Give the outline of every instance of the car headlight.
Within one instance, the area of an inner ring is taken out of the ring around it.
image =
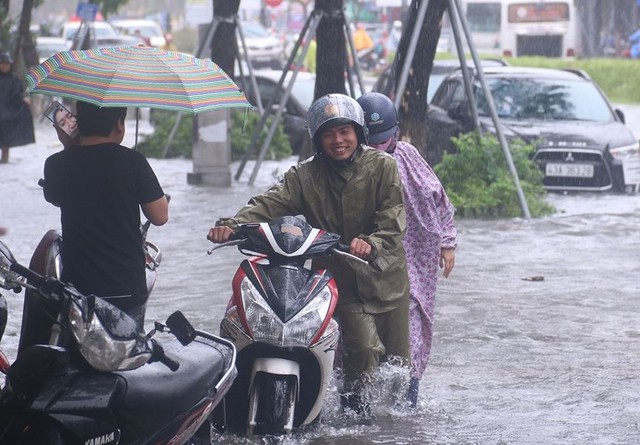
[[[111,371],[135,369],[145,364],[151,356],[150,351],[145,342],[136,336],[128,338],[115,338],[107,328],[101,323],[98,306],[88,321],[85,320],[83,308],[74,300],[70,306],[68,314],[69,326],[77,342],[79,351],[88,363],[98,371]]]
[[[241,283],[242,298],[247,322],[252,331],[253,339],[278,346],[308,346],[322,325],[330,307],[331,293],[328,288],[322,289],[309,304],[303,307],[298,314],[285,323],[276,315],[246,276]]]
[[[610,148],[609,151],[614,158],[620,158],[620,159],[629,157],[634,156],[640,155],[640,144],[637,140],[635,143],[628,145],[614,148]]]

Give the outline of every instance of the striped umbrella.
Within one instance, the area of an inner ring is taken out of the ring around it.
[[[128,107],[151,108],[185,112],[194,114],[218,108],[239,107],[251,107],[244,94],[222,69],[210,60],[201,59],[181,52],[167,51],[158,48],[140,45],[134,46],[65,51],[56,54],[26,73],[27,92],[58,96],[88,102],[101,107]]]

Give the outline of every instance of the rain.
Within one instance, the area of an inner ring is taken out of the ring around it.
[[[419,407],[411,411],[403,404],[404,370],[383,366],[376,374],[373,417],[363,418],[343,413],[339,407],[339,375],[332,381],[319,424],[285,438],[245,438],[222,434],[216,439],[223,444],[258,444],[267,443],[329,445],[388,444],[514,445],[571,444],[640,444],[640,379],[638,375],[638,343],[640,339],[640,235],[640,201],[637,193],[606,193],[551,193],[547,199],[558,210],[551,216],[534,219],[517,218],[497,220],[457,219],[458,243],[456,266],[451,276],[438,282],[432,355],[420,388]],[[253,166],[250,161],[243,176],[226,189],[188,184],[187,177],[194,169],[191,159],[149,159],[165,191],[171,195],[169,224],[151,228],[148,237],[162,249],[163,259],[147,311],[147,330],[152,328],[154,320],[163,321],[175,310],[181,310],[196,327],[216,334],[231,292],[231,279],[243,256],[232,248],[208,254],[207,231],[219,217],[231,216],[252,196],[262,192],[298,161],[294,157],[279,161],[264,161],[254,184],[246,185]],[[22,264],[27,264],[41,237],[51,228],[59,228],[59,210],[45,201],[39,184],[45,159],[62,148],[49,122],[36,123],[36,144],[11,149],[11,163],[1,166],[0,225],[9,229],[3,240]],[[2,292],[8,301],[9,319],[0,348],[13,361],[19,340],[23,294]],[[640,138],[640,106],[621,106],[636,136]],[[128,120],[126,145],[133,146],[135,122]],[[235,162],[229,168],[234,174],[239,166]]]
[[[326,400],[321,422],[315,429],[296,433],[282,443],[317,444],[375,443],[380,444],[524,444],[557,443],[640,444],[640,381],[637,376],[637,343],[640,338],[639,280],[640,224],[640,201],[635,194],[550,194],[548,200],[559,210],[555,215],[540,219],[458,220],[459,243],[456,266],[450,279],[439,281],[432,357],[423,380],[417,412],[405,409],[391,394],[401,370],[382,369],[373,419],[346,417],[340,412],[335,381]],[[217,218],[231,215],[251,196],[271,185],[297,159],[291,158],[280,161],[265,161],[253,186],[247,186],[245,176],[226,189],[189,185],[185,179],[193,167],[190,159],[150,160],[166,192],[171,195],[170,222],[162,227],[151,227],[148,237],[162,249],[163,258],[147,312],[148,330],[153,320],[164,321],[174,309],[183,311],[196,327],[216,334],[230,294],[231,277],[243,256],[231,248],[208,255],[207,231]],[[47,229],[59,227],[58,210],[44,201],[38,182],[45,158],[61,148],[49,123],[36,126],[36,144],[12,149],[11,163],[2,166],[3,190],[0,196],[1,224],[10,230],[2,239],[24,265]],[[0,347],[13,360],[20,330],[22,294],[5,294],[9,307],[9,323]],[[222,436],[221,443],[261,443],[256,440]],[[133,143],[134,122],[128,120],[128,145]],[[635,108],[624,108],[629,116],[639,116]]]

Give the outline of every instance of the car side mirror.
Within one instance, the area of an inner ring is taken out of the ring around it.
[[[626,123],[626,120],[625,115],[622,110],[618,109],[616,109],[614,110],[617,116],[618,116],[622,123]]]
[[[456,101],[451,104],[447,109],[447,115],[452,119],[457,121],[468,122],[471,118],[471,114],[469,110],[469,107],[467,102],[460,101]]]

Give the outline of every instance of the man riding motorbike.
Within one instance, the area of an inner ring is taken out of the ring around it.
[[[256,196],[232,218],[220,219],[207,236],[214,244],[227,241],[238,223],[263,222],[283,215],[302,215],[313,226],[341,235],[343,242],[349,244],[349,253],[368,260],[370,264],[360,264],[338,257],[323,261],[321,266],[329,269],[336,279],[340,297],[335,314],[341,326],[343,363],[345,378],[344,394],[341,400],[344,406],[366,414],[369,408],[361,393],[368,372],[374,369],[384,359],[398,356],[403,363],[408,358],[408,304],[409,288],[406,261],[402,241],[406,226],[401,182],[394,158],[367,146],[367,134],[362,107],[353,99],[343,94],[330,94],[320,98],[311,105],[307,115],[307,125],[316,155],[287,171],[282,182],[261,195]]]

